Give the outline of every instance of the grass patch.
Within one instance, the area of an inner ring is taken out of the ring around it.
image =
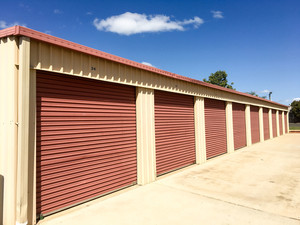
[[[300,127],[294,126],[293,127],[289,127],[289,130],[300,130]]]
[[[289,130],[300,130],[300,123],[289,123]]]

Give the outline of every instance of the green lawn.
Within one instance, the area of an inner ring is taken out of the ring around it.
[[[289,123],[289,130],[300,130],[300,123]]]

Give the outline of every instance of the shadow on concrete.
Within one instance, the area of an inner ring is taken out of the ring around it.
[[[4,210],[3,205],[4,203],[3,204],[4,198],[3,200],[4,194],[3,195],[4,191],[4,178],[1,174],[0,177],[0,225],[3,225],[3,210]]]

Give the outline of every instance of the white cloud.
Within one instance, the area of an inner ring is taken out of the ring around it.
[[[199,17],[195,17],[191,19],[180,21],[171,20],[169,16],[161,15],[149,15],[127,12],[120,15],[114,16],[101,20],[96,18],[93,23],[97,30],[117,33],[123,35],[129,35],[141,33],[152,32],[159,32],[176,30],[181,31],[185,31],[185,26],[190,25],[194,25],[194,28],[198,28],[198,27],[205,22]]]
[[[215,10],[211,11],[213,18],[222,19],[224,18],[223,13],[222,11],[213,11]]]
[[[19,3],[19,7],[24,9],[28,11],[29,13],[31,11],[31,7],[30,9],[29,5],[25,5],[24,3]]]
[[[62,11],[58,9],[54,9],[53,13],[54,11],[54,14],[62,14]]]
[[[87,12],[86,15],[93,15],[93,13],[91,12]]]
[[[283,104],[289,104],[289,105],[294,101],[300,101],[300,97],[296,97],[298,98],[289,99],[281,100],[277,101]]]
[[[262,91],[259,92],[262,93],[269,93],[271,91],[266,89]]]
[[[153,67],[156,67],[150,63],[146,62],[142,62],[142,64]]]
[[[6,21],[0,20],[0,29],[3,29],[18,25],[21,26],[27,27],[26,26],[25,24],[22,24],[18,22],[16,22],[8,24]]]

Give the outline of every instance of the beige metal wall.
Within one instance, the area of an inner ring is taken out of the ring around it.
[[[269,109],[269,126],[270,138],[271,140],[274,136],[273,134],[273,130],[272,115],[272,111],[273,110]]]
[[[226,123],[227,141],[227,153],[231,153],[234,152],[234,142],[233,125],[233,117],[232,106],[232,102],[226,102]]]
[[[212,98],[227,101],[266,107],[276,109],[287,110],[287,109],[278,105],[239,95],[207,87],[202,86],[188,82],[171,78],[147,71],[124,65],[100,58],[81,53],[42,42],[35,41],[31,41],[31,68],[47,71],[57,72],[72,75],[87,77],[95,79],[141,87],[162,90],[179,93],[202,97]]]
[[[200,97],[195,97],[194,100],[194,113],[195,133],[195,139],[196,159],[196,164],[202,164],[206,162],[206,147],[205,128],[205,123],[204,104],[204,98]]]
[[[246,127],[246,140],[247,146],[251,146],[252,145],[251,126],[251,122],[250,109],[250,105],[246,105],[245,109],[245,113]]]
[[[227,125],[229,152],[233,152],[232,106],[232,102],[238,102],[246,104],[247,144],[251,146],[250,105],[262,106],[273,109],[287,111],[287,109],[274,104],[194,84],[167,77],[154,73],[119,64],[40,42],[34,41],[24,37],[10,37],[0,39],[0,151],[0,224],[9,225],[19,223],[35,224],[35,111],[35,77],[36,69],[55,72],[124,84],[137,86],[137,134],[138,156],[138,183],[142,185],[152,182],[156,179],[154,112],[154,89],[163,90],[195,96],[195,129],[197,164],[205,163],[206,159],[204,104],[204,97],[224,100],[228,102],[226,110],[227,114]],[[272,126],[269,127],[272,135]]]
[[[18,38],[14,37],[10,37],[6,38],[0,39],[0,114],[0,190],[0,196],[3,196],[0,202],[0,223],[7,225],[15,224],[16,220],[15,209],[16,211],[17,163],[17,144],[18,132],[17,128],[18,124],[18,115],[17,111],[18,107],[17,103],[18,99],[18,87],[17,89],[18,81]]]
[[[29,113],[30,92],[30,72],[29,63],[30,43],[30,39],[26,37],[20,37],[19,42],[19,59],[18,82],[18,140],[17,163],[17,193],[16,218],[17,222],[22,224],[27,223],[28,187],[29,174],[28,173],[29,141],[29,119],[30,111]]]
[[[155,143],[155,135],[154,112],[154,89],[137,88],[136,92],[137,96],[136,101],[136,113],[137,135],[137,173],[138,179],[137,181],[139,185],[144,185],[149,183],[155,181],[156,177],[156,166]]]
[[[287,133],[286,132],[285,126],[285,122],[284,118],[285,120],[284,116],[284,112],[281,113],[282,121],[282,126],[283,134]]]
[[[289,133],[289,112],[287,112],[287,115],[285,119],[286,119],[287,123],[287,129],[286,133]]]
[[[261,106],[259,109],[259,126],[260,138],[260,142],[263,142],[264,140],[264,130],[263,115],[263,109]]]
[[[35,108],[31,106],[35,103],[35,92],[31,85],[35,83],[35,79],[31,80],[32,75],[34,72],[30,70],[30,39],[25,37],[7,37],[0,40],[0,140],[0,224],[8,225],[17,223],[22,224],[27,224],[29,219],[33,219],[33,191],[34,169],[35,161],[34,157],[35,133]]]

